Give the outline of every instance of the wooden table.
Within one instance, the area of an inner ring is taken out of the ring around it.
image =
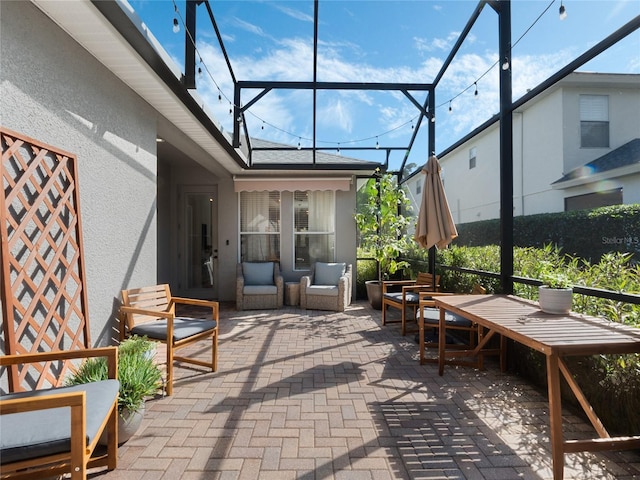
[[[640,436],[612,438],[592,408],[564,361],[565,357],[604,354],[640,353],[640,329],[598,318],[572,313],[565,315],[553,315],[542,312],[537,304],[514,296],[498,295],[455,295],[435,298],[435,305],[441,309],[440,316],[438,354],[439,374],[442,375],[448,358],[459,356],[477,355],[495,335],[500,335],[518,342],[546,355],[550,425],[550,434],[554,479],[562,480],[564,468],[564,453],[587,451],[620,450],[640,447]],[[560,373],[564,377],[600,438],[584,440],[564,440],[563,436],[560,379]],[[444,310],[459,314],[475,322],[487,331],[473,351],[447,350],[445,341],[446,329],[444,318]]]

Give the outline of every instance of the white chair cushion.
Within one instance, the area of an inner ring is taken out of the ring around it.
[[[259,263],[245,262],[242,265],[244,280],[244,285],[274,285],[274,266],[273,262],[263,262]]]
[[[243,289],[243,295],[273,295],[277,294],[277,286],[273,285],[246,285]]]
[[[306,295],[325,296],[338,296],[339,290],[337,286],[321,285],[313,285],[306,288]]]
[[[339,282],[340,277],[343,276],[346,270],[346,263],[326,263],[318,262],[315,264],[314,285],[322,285],[337,286]]]

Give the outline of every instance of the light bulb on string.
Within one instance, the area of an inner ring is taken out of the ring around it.
[[[232,104],[233,103],[229,102],[229,115],[232,115],[233,113]]]
[[[340,143],[338,143],[337,152],[337,154],[340,154]]]
[[[452,112],[452,101],[450,99],[449,105],[449,109],[448,107],[449,112]]]
[[[506,71],[507,70],[508,70],[510,66],[509,59],[505,56],[504,60],[502,64],[502,70]]]
[[[376,136],[376,142],[375,147],[377,151],[379,148],[378,136],[377,138]]]
[[[474,96],[477,97],[478,95],[478,93],[477,82],[474,82],[475,87]]]
[[[559,9],[559,16],[560,20],[565,20],[567,17],[567,12],[561,0],[561,3]]]
[[[261,130],[264,130],[264,126],[265,122],[263,121],[261,126]]]
[[[218,99],[219,103],[222,103],[222,96],[220,90],[218,94]]]
[[[301,138],[300,136],[297,144],[297,149],[300,150],[301,150]]]
[[[172,26],[173,33],[179,33],[180,29],[180,26],[177,18],[174,18],[173,21],[173,28]]]

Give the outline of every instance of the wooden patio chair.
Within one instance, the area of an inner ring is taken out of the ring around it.
[[[126,290],[122,290],[122,304],[119,315],[120,319],[120,341],[131,335],[146,336],[151,340],[166,344],[166,395],[172,395],[173,383],[173,363],[177,361],[207,367],[213,371],[217,371],[217,359],[219,308],[219,302],[177,297],[172,297],[168,284],[162,284],[153,286]],[[192,356],[177,356],[174,352],[179,349],[193,344],[199,341],[208,339],[212,341],[211,350],[211,361],[201,360]],[[211,319],[203,319],[175,315],[175,308],[177,304],[211,308]]]
[[[435,307],[434,297],[445,295],[455,295],[455,293],[448,293],[438,292],[434,293],[422,292],[420,296],[418,317],[419,333],[419,355],[420,363],[438,363],[438,358],[425,358],[426,347],[438,348],[440,309]],[[446,330],[453,330],[456,335],[450,337],[453,343],[447,343],[447,348],[474,349],[478,343],[482,341],[483,331],[477,324],[465,318],[447,311],[445,317]],[[458,360],[450,363],[461,365],[472,366],[483,369],[483,354],[498,354],[497,350],[485,350],[477,356],[475,361]],[[478,284],[474,284],[471,294],[476,295],[486,294],[486,289]],[[434,341],[426,341],[425,336],[427,329],[431,330]],[[468,335],[466,341],[458,343],[461,338],[460,333],[464,336]]]
[[[110,471],[117,467],[117,453],[118,399],[119,383],[117,379],[117,347],[100,348],[0,356],[0,367],[4,369],[15,368],[19,365],[32,365],[38,363],[56,363],[73,359],[93,357],[107,357],[108,379],[69,387],[42,388],[7,394],[0,397],[0,411],[2,427],[0,431],[0,473],[2,478],[26,479],[51,477],[69,473],[72,480],[85,480],[88,468],[106,466]],[[107,452],[98,452],[96,448],[104,431],[107,436]]]
[[[435,281],[432,273],[418,273],[416,280],[383,281],[382,288],[382,325],[393,322],[387,321],[387,308],[393,308],[400,309],[401,313],[401,333],[404,337],[407,331],[407,322],[406,315],[407,309],[413,310],[413,319],[416,319],[416,313],[419,306],[419,292],[437,292],[439,289],[440,276],[436,274]]]

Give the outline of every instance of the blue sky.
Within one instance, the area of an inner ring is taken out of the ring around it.
[[[319,5],[319,25],[318,80],[353,82],[432,82],[476,6],[476,1],[453,0],[371,1],[320,0]],[[513,99],[517,99],[594,45],[640,14],[640,0],[563,1],[568,16],[562,21],[559,17],[560,0],[513,0],[512,5],[512,61]],[[272,1],[212,0],[210,4],[237,80],[269,80],[310,81],[313,77],[313,0]],[[443,150],[498,112],[498,43],[497,14],[487,5],[436,90],[436,152]],[[319,91],[317,99],[317,146],[342,148],[341,154],[381,162],[385,160],[384,146],[405,147],[411,137],[413,121],[420,113],[402,93],[360,91]],[[311,91],[273,90],[251,107],[246,119],[251,136],[292,145],[310,146],[313,135]],[[233,98],[233,86],[205,6],[200,5],[197,11],[198,20],[196,44],[203,74],[197,81],[198,94],[205,100],[205,107],[227,130],[231,129],[230,102]],[[132,7],[179,66],[184,64],[184,27],[176,34],[171,30],[174,16],[182,24],[185,14],[185,0],[130,0]],[[640,73],[640,32],[636,31],[579,70],[613,73]],[[424,123],[408,161],[421,166],[427,159],[427,129]],[[346,152],[343,147],[374,146],[378,141],[381,151]],[[390,160],[390,169],[399,168],[404,153],[395,151]],[[249,102],[256,92],[243,92],[243,103]],[[414,91],[415,98],[422,104],[425,94]]]

